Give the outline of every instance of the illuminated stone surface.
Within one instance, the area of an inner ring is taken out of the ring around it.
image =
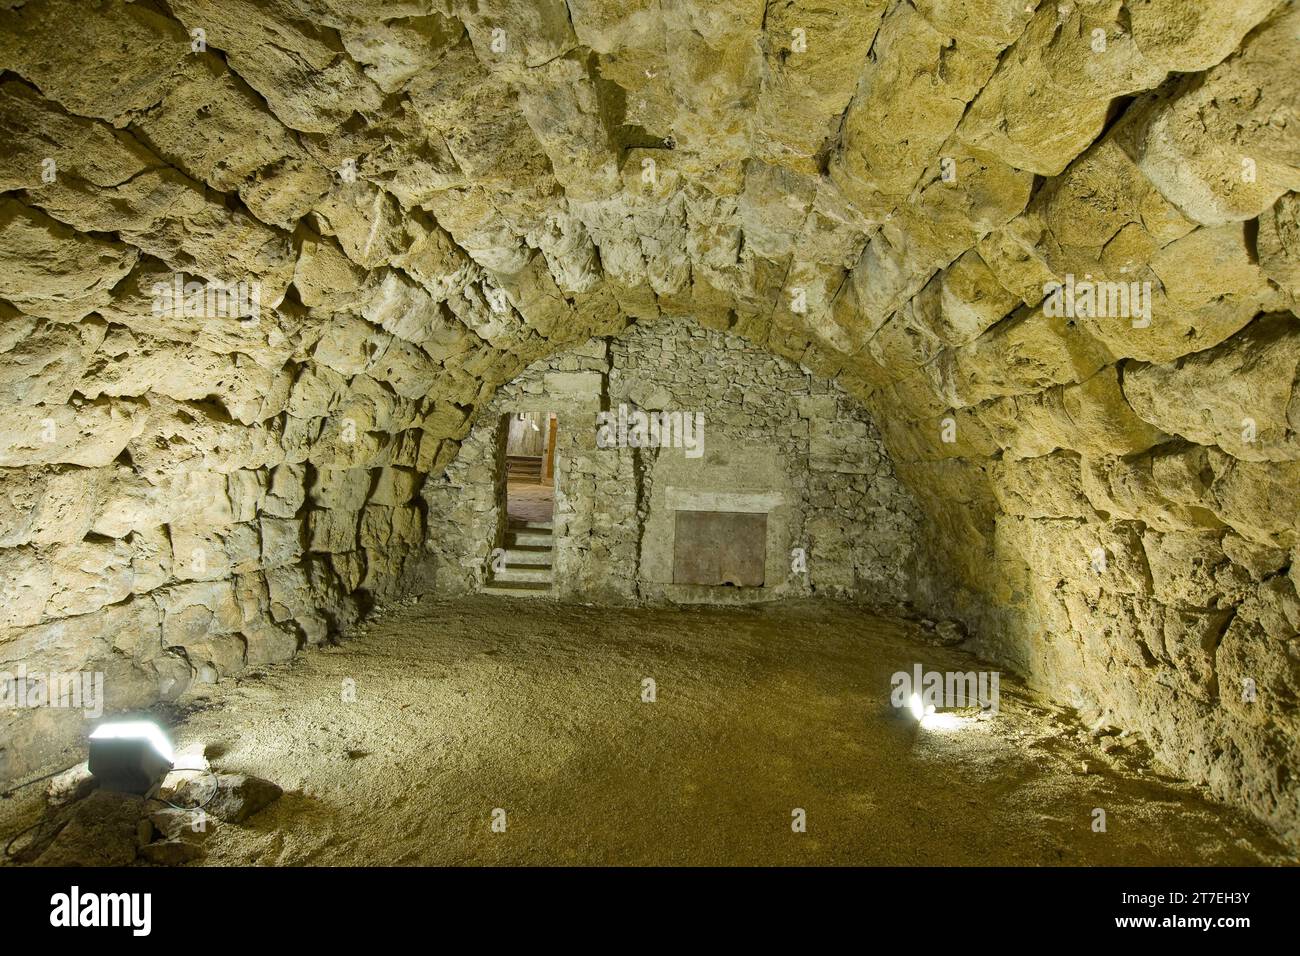
[[[1274,0],[1214,4],[1179,0],[843,2],[328,0],[122,2],[9,1],[0,12],[0,402],[0,666],[106,670],[110,709],[147,705],[347,632],[373,604],[431,586],[441,520],[422,506],[495,393],[530,364],[666,316],[723,331],[793,362],[862,402],[921,518],[909,541],[938,571],[914,576],[908,600],[929,618],[962,620],[977,651],[1021,672],[1044,695],[1142,735],[1164,763],[1300,842],[1300,602],[1296,569],[1300,402],[1296,397],[1300,136],[1297,10]],[[83,726],[77,712],[1,712],[0,777],[15,778],[51,759]],[[1055,315],[1049,282],[1137,284],[1150,315]],[[242,284],[214,315],[159,308],[179,272],[183,282]]]

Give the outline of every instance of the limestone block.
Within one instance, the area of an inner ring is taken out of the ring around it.
[[[338,577],[344,590],[350,592],[358,590],[372,565],[383,565],[382,560],[363,549],[352,552],[330,555],[331,566]]]
[[[0,627],[20,627],[37,624],[43,619],[46,606],[54,592],[53,570],[37,549],[26,547],[6,550],[2,552],[5,561],[0,562],[0,579],[6,599],[0,610]]]
[[[918,291],[932,269],[945,267],[989,232],[1004,225],[1024,210],[1033,190],[1034,176],[1009,165],[996,156],[949,142],[943,146],[940,157],[932,162],[927,177],[912,196],[881,227],[894,246],[903,250],[904,270],[911,276],[910,291]]]
[[[1216,513],[1209,486],[1214,480],[1214,457],[1208,449],[1196,447],[1185,449],[1158,446],[1151,451],[1126,459],[1105,458],[1085,459],[1082,476],[1083,489],[1093,507],[1114,517],[1141,521],[1160,531],[1177,531],[1203,529],[1222,530],[1226,524]]]
[[[1201,308],[1218,297],[1231,296],[1244,299],[1258,293],[1264,283],[1264,277],[1250,253],[1244,227],[1236,223],[1217,227],[1199,229],[1164,247],[1152,260],[1152,270],[1159,276],[1170,306],[1176,309],[1188,310]]]
[[[424,430],[421,434],[415,465],[416,469],[428,475],[440,475],[456,456],[460,448],[459,442],[442,439]]]
[[[936,368],[944,396],[951,405],[960,407],[979,403],[990,398],[1038,390],[1053,384],[1067,384],[1090,378],[1110,358],[1103,347],[1082,330],[1060,319],[1047,317],[1040,308],[1007,318],[970,344],[942,354]]]
[[[1060,176],[1048,181],[1034,199],[1034,212],[1047,227],[1059,248],[1051,249],[1053,270],[1060,275],[1072,271],[1081,276],[1086,272],[1100,273],[1103,250],[1112,261],[1115,253],[1107,248],[1125,228],[1136,225],[1145,242],[1128,261],[1117,262],[1110,278],[1118,279],[1141,268],[1156,250],[1192,230],[1196,224],[1187,219],[1170,203],[1164,199],[1123,149],[1117,135],[1108,135],[1077,158]],[[1105,196],[1107,201],[1099,202],[1098,196]]]
[[[320,428],[313,431],[307,457],[316,468],[361,468],[388,463],[388,449],[392,444],[391,436],[373,431],[367,410],[357,411],[354,405],[323,421]]]
[[[334,508],[349,511],[359,511],[365,502],[372,484],[371,472],[364,468],[334,468],[326,467],[314,470],[307,492],[307,497],[313,505],[319,508]]]
[[[312,551],[341,553],[356,550],[357,543],[358,512],[336,508],[310,511],[307,515],[308,548]]]
[[[1128,522],[1088,523],[1042,520],[1029,520],[1023,524],[1026,536],[1025,553],[1034,556],[1031,566],[1035,574],[1048,578],[1066,575],[1078,581],[1077,586],[1086,593],[1147,597],[1151,594],[1150,574],[1135,523]]]
[[[397,201],[392,195],[368,182],[358,180],[351,183],[341,182],[315,205],[312,219],[322,234],[333,236],[345,254],[355,263],[366,268],[373,268],[387,264],[406,253],[423,232],[418,220],[405,214]]]
[[[1214,650],[1219,639],[1232,620],[1233,614],[1228,610],[1205,612],[1168,607],[1165,612],[1163,629],[1159,633],[1165,654],[1173,665],[1176,675],[1184,678],[1179,687],[1182,692],[1194,699],[1213,701],[1217,698],[1219,688],[1216,674]]]
[[[171,542],[165,528],[158,527],[132,532],[129,541],[131,549],[132,589],[135,594],[146,593],[169,582],[172,578],[173,562]]]
[[[1243,224],[1234,223],[1223,226],[1200,228],[1163,247],[1150,258],[1150,276],[1119,277],[1128,286],[1130,303],[1141,301],[1149,305],[1150,317],[1131,306],[1117,310],[1107,305],[1107,316],[1082,318],[1079,323],[1114,355],[1129,356],[1152,362],[1166,362],[1186,354],[1216,345],[1243,327],[1254,315],[1278,302],[1249,249]]]
[[[932,333],[937,340],[947,345],[963,345],[972,340],[1010,313],[1019,303],[1019,298],[1004,288],[976,250],[971,249],[954,261],[951,266],[935,276],[912,301],[913,315],[918,324]]]
[[[53,618],[85,614],[126,599],[132,592],[134,583],[131,547],[120,541],[91,540],[56,547],[46,558],[50,563],[52,590],[45,609],[45,617]]]
[[[103,478],[101,502],[90,529],[97,534],[118,538],[160,526],[182,517],[189,526],[222,526],[234,523],[234,510],[229,495],[226,474],[206,471],[189,471],[162,479],[156,484],[124,467]]]
[[[871,238],[863,251],[862,257],[850,274],[845,288],[852,290],[853,298],[846,303],[850,314],[841,325],[854,330],[825,340],[831,345],[851,354],[857,352],[884,323],[893,312],[924,286],[930,275],[929,269],[918,273],[907,260],[906,247],[894,244],[889,235],[878,231]]]
[[[759,99],[755,149],[756,159],[812,173],[814,157],[821,151],[849,103],[887,5],[878,1],[866,5],[848,0],[827,3],[797,2],[771,7],[767,12],[764,29],[772,40],[765,56],[767,71]]]
[[[115,327],[99,350],[88,362],[78,389],[86,398],[140,396],[153,392],[180,401],[217,400],[237,422],[248,425],[270,418],[285,409],[276,388],[277,371],[259,365],[242,355],[219,355],[201,348],[154,341]]]
[[[262,507],[263,514],[286,518],[295,516],[305,500],[305,470],[302,465],[286,463],[277,466],[271,470],[267,495]]]
[[[108,635],[112,636],[112,647],[139,660],[150,661],[159,654],[160,617],[152,601],[128,600],[93,613],[62,619],[31,627],[8,631],[0,641],[0,668],[12,672],[20,662],[33,672],[45,671],[112,670],[105,680],[105,698],[123,700],[122,706],[139,706],[137,679],[119,666],[114,666]],[[113,688],[113,681],[120,676],[128,686]]]
[[[967,105],[989,78],[997,64],[998,45],[976,40],[957,40],[934,27],[915,7],[905,4],[892,7],[882,23],[857,92],[843,120],[843,148],[830,167],[831,178],[859,209],[869,216],[885,216],[908,192],[938,155],[940,147],[956,127]]]
[[[1236,461],[1219,452],[1211,452],[1210,457],[1215,475],[1212,490],[1215,514],[1245,538],[1262,545],[1285,549],[1293,547],[1297,541],[1296,508],[1296,490],[1300,485],[1300,463],[1293,461],[1278,463]]]
[[[389,339],[383,348],[374,357],[366,371],[372,377],[389,384],[398,395],[410,399],[424,398],[429,393],[429,382],[438,375],[438,367],[424,351],[415,345],[394,337]]]
[[[391,508],[375,504],[368,504],[362,514],[360,529],[360,542],[368,551],[388,549],[397,550],[416,546],[423,539],[423,528],[419,510],[414,507],[397,507]]]
[[[1080,461],[1077,455],[1067,452],[1060,452],[1040,457],[1021,460],[1007,459],[996,466],[997,481],[994,490],[1003,509],[1007,514],[1030,518],[1049,519],[1095,519],[1095,513],[1082,490]]]
[[[599,401],[602,382],[600,374],[592,372],[551,372],[544,376],[545,387],[549,396],[559,405],[572,404],[585,407]]]
[[[298,561],[304,552],[302,540],[303,526],[297,519],[263,517],[260,522],[261,542],[261,563],[263,568],[268,569],[283,566]]]
[[[1166,431],[1205,445],[1216,445],[1237,458],[1253,461],[1288,461],[1300,458],[1296,435],[1300,421],[1300,398],[1295,390],[1300,366],[1300,326],[1292,315],[1263,316],[1223,344],[1186,357],[1173,364],[1134,366],[1125,370],[1124,394],[1139,416]]]
[[[957,134],[971,146],[991,153],[1018,168],[1049,176],[1058,175],[1102,130],[1113,98],[1157,86],[1166,70],[1145,60],[1122,20],[1123,3],[1113,2],[1073,6],[1040,4],[1025,32],[1005,56],[962,120]]]
[[[111,464],[124,447],[143,432],[147,422],[148,404],[142,401],[102,399],[95,401],[64,405],[23,407],[13,411],[0,426],[0,467],[42,464],[72,464],[87,467],[100,467]]]
[[[162,483],[187,470],[230,472],[242,469],[267,467],[282,462],[285,456],[280,440],[282,423],[276,419],[249,428],[232,421],[223,411],[202,403],[178,403],[155,396],[150,404],[147,421],[127,446],[136,470],[151,482]]]
[[[541,0],[537,2],[523,2],[519,0],[482,0],[470,3],[457,0],[453,5],[456,15],[465,25],[480,59],[491,68],[500,69],[510,66],[538,67],[562,55],[577,44],[565,4],[559,0]]]
[[[435,330],[441,325],[442,309],[426,288],[393,269],[385,272],[379,285],[371,294],[360,311],[369,322],[410,343],[422,345],[431,338]]]
[[[1300,174],[1294,159],[1300,149],[1300,128],[1295,121],[1300,81],[1292,68],[1299,45],[1295,33],[1300,11],[1288,4],[1282,13],[1249,36],[1240,51],[1200,77],[1190,77],[1150,102],[1145,119],[1126,145],[1144,173],[1162,194],[1189,218],[1210,226],[1255,218],[1289,190],[1300,188]],[[1239,16],[1238,28],[1261,14],[1262,3],[1255,2],[1227,7],[1215,16]]]
[[[1267,276],[1292,296],[1292,312],[1300,308],[1300,193],[1291,192],[1281,197],[1275,205],[1260,216],[1257,239],[1257,247],[1260,266]]]
[[[1257,723],[1283,719],[1289,702],[1300,693],[1300,681],[1286,647],[1293,641],[1300,620],[1300,602],[1287,578],[1275,578],[1259,587],[1242,605],[1217,646],[1217,662],[1224,704]],[[1256,694],[1253,703],[1240,700],[1247,678],[1254,683]]]
[[[38,545],[79,542],[89,531],[102,495],[107,473],[99,469],[61,468],[39,473],[17,469],[0,471],[0,548],[31,542]]]
[[[385,467],[378,470],[369,499],[369,503],[394,507],[404,506],[412,501],[423,478],[421,474],[407,468]]]
[[[150,592],[163,613],[162,636],[164,646],[183,648],[193,664],[209,663],[222,675],[240,672],[244,662],[244,642],[235,635],[243,622],[231,581],[225,580],[179,584]]]
[[[1233,532],[1227,532],[1220,543],[1224,553],[1232,562],[1248,571],[1256,583],[1270,577],[1287,565],[1288,555],[1284,550],[1258,545]]]
[[[321,336],[311,355],[315,362],[340,375],[355,375],[364,371],[369,367],[373,357],[387,345],[390,337],[363,319],[344,313],[333,315],[323,329]],[[299,417],[311,417],[311,411],[324,411],[328,406],[303,404]]]
[[[1074,449],[1081,437],[1064,412],[1063,387],[1054,386],[1032,394],[1011,396],[986,402],[965,412],[986,432],[989,439],[1009,458],[1037,458],[1061,449]],[[959,428],[968,423],[958,418]]]
[[[447,232],[435,224],[419,235],[405,253],[394,260],[395,265],[422,284],[437,301],[444,301],[455,291],[470,282],[477,270],[475,263]]]
[[[25,83],[11,80],[0,84],[0,131],[5,137],[8,149],[0,164],[0,186],[5,191],[25,189],[40,197],[50,171],[57,177],[72,177],[97,187],[112,187],[137,174],[154,161],[148,150],[128,135],[80,116],[69,114]]]
[[[341,374],[328,367],[310,362],[302,367],[291,388],[287,410],[290,416],[302,419],[321,417],[330,414],[346,390],[346,381]]]
[[[775,258],[791,254],[802,233],[816,193],[816,180],[812,177],[781,166],[753,163],[746,168],[745,186],[737,205],[737,215],[743,230],[745,245],[761,256]]]
[[[293,259],[288,237],[219,202],[219,194],[208,194],[199,184],[172,168],[148,169],[111,188],[92,188],[73,177],[64,177],[40,188],[39,206],[52,216],[85,232],[116,232],[131,245],[162,260],[185,263],[186,269],[222,286],[247,281],[263,309],[278,306],[292,275]]]
[[[981,406],[980,410],[938,408],[927,414],[913,402],[904,400],[891,400],[889,405],[882,405],[880,419],[881,429],[894,462],[930,462],[951,458],[969,458],[978,459],[994,455],[999,449],[999,441],[984,419],[984,412],[990,406]],[[1039,448],[1031,454],[1045,454],[1053,448]],[[895,394],[903,383],[897,383],[893,388]]]
[[[590,73],[584,59],[560,57],[528,72],[521,88],[519,106],[532,132],[549,158],[557,180],[573,198],[580,201],[608,197],[620,188],[618,154],[606,123],[607,106],[601,102],[595,77]]]
[[[471,180],[488,181],[516,177],[525,182],[550,164],[514,100],[506,80],[489,72],[489,68],[475,56],[477,46],[464,41],[446,54],[441,69],[423,77],[407,91],[421,123],[444,141],[461,172]],[[473,256],[476,251],[466,244],[460,228],[471,220],[443,215],[442,208],[434,209],[438,220]],[[485,114],[495,117],[492,123],[480,122]],[[516,51],[523,38],[516,36]],[[487,201],[486,193],[478,199]]]
[[[250,297],[261,288],[261,316],[255,321],[245,316],[229,313],[253,311],[243,307],[212,310],[201,322],[194,319],[182,319],[167,307],[166,294],[159,286],[174,290],[178,279],[183,285],[194,282],[204,285],[208,281],[199,275],[175,270],[150,257],[143,257],[139,265],[114,290],[113,300],[98,311],[105,321],[159,341],[187,343],[221,355],[235,352],[280,375],[294,348],[289,339],[303,334],[306,316],[301,307],[285,301],[272,310],[266,285],[245,287]],[[277,381],[274,391],[278,393],[282,387]]]
[[[330,132],[349,118],[355,110],[375,110],[383,99],[380,90],[343,51],[337,37],[300,19],[279,19],[264,7],[242,0],[224,0],[220,4],[197,0],[179,0],[170,8],[188,29],[204,29],[208,44],[222,51],[233,70],[264,98],[273,113],[288,128],[310,132]]]
[[[631,116],[647,129],[670,134],[673,141],[687,149],[676,156],[674,164],[684,175],[720,195],[733,195],[740,187],[743,160],[748,151],[749,125],[745,118],[754,110],[764,67],[758,41],[766,6],[759,0],[746,0],[722,6],[699,0],[686,0],[674,16],[661,17],[664,54],[652,50],[649,64],[632,57],[624,66],[642,74],[635,87],[646,87],[646,106],[636,99]],[[646,67],[656,76],[644,76]],[[683,74],[683,64],[693,64]]]
[[[879,381],[891,381],[920,374],[932,363],[943,349],[943,344],[916,315],[915,298],[883,324],[868,344],[867,352],[877,365],[872,371]]]
[[[49,96],[65,105],[71,112],[114,121],[129,111],[142,108],[161,100],[173,71],[189,53],[191,39],[180,25],[168,17],[124,0],[103,0],[91,10],[72,0],[40,0],[0,12],[0,60],[35,83]],[[75,31],[76,42],[70,42],[69,31]]]
[[[223,529],[189,526],[178,523],[168,527],[173,556],[173,574],[180,581],[221,581],[229,578],[233,571],[233,557],[228,550]]]
[[[310,308],[322,307],[332,310],[346,309],[355,305],[363,299],[360,291],[366,279],[366,270],[346,256],[332,237],[319,237],[304,228],[300,238],[299,251],[293,274],[294,286],[302,303]]]
[[[1042,249],[1046,227],[1038,216],[1031,211],[983,237],[977,245],[978,252],[1003,287],[1020,298],[1026,305],[1035,306],[1044,298],[1044,285],[1057,279]]]
[[[300,563],[279,568],[268,569],[265,574],[270,604],[272,619],[278,623],[287,622],[310,612],[311,604],[306,573]]]
[[[1110,455],[1127,455],[1145,450],[1168,438],[1159,427],[1153,427],[1129,406],[1126,393],[1122,391],[1117,366],[1110,366],[1075,385],[1068,385],[1061,391],[1061,406],[1064,417],[1055,431],[1062,444],[1090,457]],[[1125,365],[1125,383],[1129,373]]]
[[[574,32],[581,43],[599,53],[610,53],[625,46],[634,48],[643,46],[646,42],[662,35],[662,27],[654,13],[657,8],[651,0],[575,0],[569,7]]]
[[[810,396],[798,396],[797,403],[800,417],[811,419],[822,418],[831,419],[835,417],[837,412],[837,398],[833,395],[822,395]]]
[[[1182,72],[1194,72],[1209,69],[1233,52],[1246,34],[1280,5],[1274,0],[1244,0],[1238,3],[1221,5],[1175,0],[1143,0],[1130,6],[1134,39],[1146,59],[1168,70]]]
[[[82,235],[41,213],[10,199],[3,199],[0,205],[0,294],[16,307],[32,315],[65,320],[76,320],[90,313],[110,300],[112,287],[126,275],[135,264],[138,253],[122,243]]]
[[[233,519],[235,523],[244,523],[253,521],[257,517],[266,493],[268,478],[266,471],[240,470],[227,474],[227,489],[232,507]]]
[[[291,155],[277,162],[260,168],[241,184],[238,191],[241,199],[258,220],[290,231],[333,186],[335,174],[313,159]]]
[[[386,93],[393,93],[403,88],[411,79],[435,66],[446,51],[456,44],[464,34],[464,28],[459,21],[438,13],[427,16],[408,17],[396,20],[365,22],[343,29],[340,34],[343,44],[352,58],[362,65],[367,76]]]
[[[172,159],[189,175],[223,192],[237,189],[254,171],[300,151],[290,134],[265,107],[258,95],[230,70],[224,61],[211,53],[187,54],[157,100],[133,116],[132,123],[157,152]]]

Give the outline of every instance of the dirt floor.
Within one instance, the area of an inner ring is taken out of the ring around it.
[[[241,826],[220,824],[208,840],[207,864],[1249,864],[1287,862],[1290,858],[1260,827],[1146,766],[1136,746],[1118,764],[1064,713],[1031,701],[1004,675],[998,716],[930,720],[922,727],[889,708],[890,675],[920,662],[929,670],[980,669],[967,654],[917,643],[918,627],[823,602],[752,609],[617,610],[558,605],[547,601],[486,597],[393,608],[363,636],[251,675],[193,707],[172,730],[178,745],[201,743],[218,771],[264,776],[286,789],[283,798]],[[40,800],[38,785],[0,811],[0,833],[9,833]],[[791,831],[796,807],[806,811],[807,832]],[[1093,832],[1094,807],[1106,810],[1106,832]],[[657,701],[641,701],[646,677],[656,681]],[[505,811],[505,833],[490,826],[497,808]],[[355,681],[355,702],[343,702],[341,688]]]
[[[552,520],[554,504],[554,486],[533,482],[525,482],[514,480],[507,483],[507,512],[511,519],[527,522],[547,522]]]

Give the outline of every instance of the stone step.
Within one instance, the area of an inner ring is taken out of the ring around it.
[[[522,547],[540,547],[551,548],[553,540],[550,530],[526,530],[524,531],[508,531],[505,537],[505,544],[507,549]]]
[[[493,572],[492,579],[493,584],[508,583],[540,583],[548,585],[552,582],[552,570],[550,566],[524,565],[513,565],[507,564],[502,570]]]
[[[554,550],[549,547],[528,546],[505,549],[505,565],[552,566]]]
[[[482,593],[501,596],[524,597],[549,597],[551,593],[550,584],[524,583],[489,583],[483,587]]]
[[[507,473],[509,477],[534,478],[540,476],[543,464],[543,458],[532,456],[507,456]]]
[[[529,531],[542,530],[551,531],[553,528],[553,521],[549,519],[542,521],[524,520],[511,517],[508,521],[507,531]]]

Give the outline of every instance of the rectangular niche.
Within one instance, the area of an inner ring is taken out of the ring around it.
[[[677,510],[675,516],[673,584],[682,585],[764,587],[767,544],[767,513]]]

